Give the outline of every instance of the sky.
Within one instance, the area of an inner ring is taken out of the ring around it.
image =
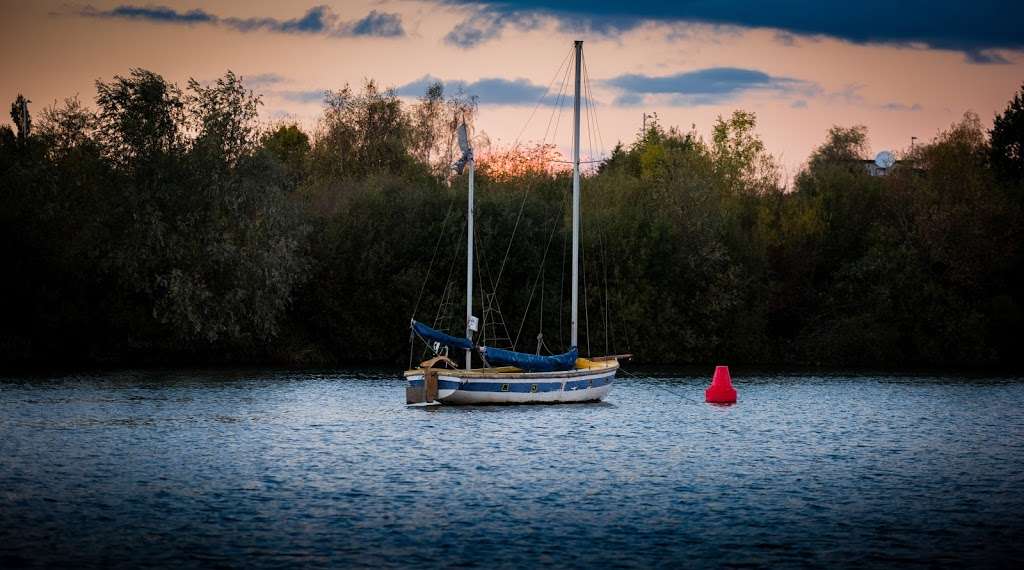
[[[694,0],[609,2],[581,1],[466,2],[458,0],[375,0],[290,2],[262,0],[72,2],[3,0],[5,18],[0,23],[0,100],[9,101],[24,92],[35,111],[72,96],[92,104],[97,80],[106,81],[135,67],[147,68],[184,87],[189,78],[210,82],[231,69],[263,96],[262,121],[295,121],[312,131],[321,110],[324,91],[372,79],[413,101],[431,80],[441,80],[449,91],[461,89],[480,98],[477,131],[499,147],[544,141],[569,149],[569,105],[558,107],[562,65],[575,39],[583,40],[596,127],[584,128],[582,151],[593,158],[605,157],[617,141],[632,142],[646,114],[656,113],[660,123],[708,136],[715,119],[739,108],[757,113],[759,134],[791,179],[833,125],[867,125],[872,156],[881,150],[906,151],[913,137],[925,142],[972,110],[989,126],[1024,81],[1024,2],[880,1],[767,0],[756,2]]]

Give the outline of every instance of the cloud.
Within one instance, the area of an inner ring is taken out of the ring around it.
[[[666,96],[670,104],[678,106],[693,106],[717,104],[734,99],[742,94],[753,91],[768,91],[786,95],[795,94],[812,96],[822,91],[815,83],[786,77],[773,76],[758,70],[727,67],[717,67],[684,72],[666,76],[651,76],[639,74],[623,74],[601,82],[623,93],[616,99],[617,104],[633,105],[645,102],[648,96]]]
[[[925,6],[918,2],[893,2],[889,0],[864,0],[855,3],[825,2],[818,0],[766,0],[755,3],[733,0],[711,2],[703,0],[678,0],[671,2],[656,0],[632,0],[627,3],[615,0],[436,0],[445,4],[471,6],[475,13],[470,19],[491,15],[495,22],[468,47],[500,36],[502,28],[513,18],[545,16],[556,19],[565,27],[610,34],[628,31],[648,22],[673,23],[684,22],[772,29],[795,35],[832,37],[859,44],[923,45],[932,48],[962,51],[970,63],[1006,63],[1006,59],[992,50],[1024,50],[1024,2],[976,2],[967,7],[959,0],[932,0]]]
[[[451,80],[443,81],[429,74],[395,89],[397,95],[407,97],[418,97],[423,95],[429,85],[440,80],[446,91],[458,91],[477,97],[479,105],[503,105],[514,106],[542,104],[547,106],[564,105],[571,105],[571,94],[560,99],[554,94],[548,93],[545,88],[526,79],[483,78],[476,81]]]
[[[615,98],[613,102],[613,105],[621,107],[630,107],[639,106],[643,104],[645,100],[643,94],[631,93],[625,93]]]
[[[325,98],[327,90],[323,89],[315,89],[311,90],[284,90],[271,92],[271,94],[284,100],[292,102],[305,104],[312,103],[322,102]]]
[[[983,50],[969,49],[964,51],[965,56],[969,62],[976,64],[1010,64],[1011,62],[1001,54],[993,50]]]
[[[75,9],[75,13],[81,16],[108,19],[116,19],[191,26],[199,24],[224,27],[245,33],[261,31],[288,34],[311,35],[323,35],[331,37],[400,37],[405,35],[400,15],[373,10],[363,18],[351,21],[343,20],[327,6],[317,6],[309,9],[300,17],[292,19],[281,19],[269,17],[244,18],[234,17],[222,17],[200,9],[180,12],[172,8],[163,6],[143,6],[123,5],[107,10],[100,10],[90,6]]]
[[[367,16],[352,23],[351,28],[352,35],[361,36],[392,37],[400,37],[405,35],[400,16],[394,13],[384,13],[372,10]]]
[[[865,86],[864,84],[847,84],[838,90],[827,94],[826,99],[830,102],[837,102],[849,105],[859,105],[864,103],[864,98],[861,92]]]
[[[88,6],[79,11],[82,15],[128,19],[145,20],[157,22],[181,24],[215,23],[219,18],[202,10],[197,9],[186,12],[178,12],[172,8],[159,6],[142,7],[132,6],[120,6],[107,11],[100,11]]]
[[[889,102],[880,106],[880,108],[887,111],[912,112],[922,111],[922,107],[918,102],[911,105],[899,102]]]
[[[456,47],[467,49],[500,37],[506,27],[512,26],[521,31],[529,31],[538,28],[542,20],[536,16],[526,13],[515,12],[503,13],[497,10],[479,9],[471,15],[455,25],[444,38],[445,42]]]
[[[920,103],[909,104],[898,102],[891,102],[881,103],[864,96],[862,92],[868,85],[862,84],[848,84],[838,89],[822,94],[822,101],[829,104],[835,104],[855,106],[897,112],[914,112],[924,110]]]
[[[800,99],[793,101],[790,105],[791,108],[796,109],[802,109],[807,108],[808,104],[806,100]]]
[[[777,31],[774,35],[774,40],[781,45],[788,47],[792,47],[797,44],[797,40],[796,36],[791,33],[783,31]]]
[[[257,89],[280,84],[286,82],[286,78],[276,73],[265,73],[249,76],[244,76],[243,79],[246,86],[252,89]]]

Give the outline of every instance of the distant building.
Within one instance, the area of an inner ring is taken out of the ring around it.
[[[874,176],[885,176],[896,170],[909,166],[906,161],[896,160],[887,167],[884,167],[878,164],[876,160],[867,159],[859,161],[863,166],[869,175]]]
[[[886,176],[897,170],[908,169],[916,171],[922,170],[914,165],[913,161],[901,160],[896,160],[895,156],[891,151],[884,150],[878,153],[874,160],[861,160],[859,161],[870,176]]]

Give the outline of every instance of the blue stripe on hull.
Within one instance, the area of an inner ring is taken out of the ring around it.
[[[450,380],[438,379],[438,386],[439,390],[459,390],[471,392],[536,393],[562,391],[562,382],[509,382],[505,383],[493,382],[471,382],[462,383]],[[585,379],[565,382],[565,391],[574,391],[611,384],[614,380],[614,374],[589,380]],[[408,384],[413,387],[423,386],[424,379],[420,378],[407,380]],[[507,385],[507,389],[501,389]]]

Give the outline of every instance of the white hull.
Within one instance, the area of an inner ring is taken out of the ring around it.
[[[551,403],[589,402],[602,400],[610,393],[618,367],[617,360],[594,362],[587,368],[558,372],[545,372],[531,373],[502,371],[498,369],[451,370],[437,370],[438,380],[438,403],[454,405]],[[423,385],[425,370],[416,369],[404,372],[409,386]]]

